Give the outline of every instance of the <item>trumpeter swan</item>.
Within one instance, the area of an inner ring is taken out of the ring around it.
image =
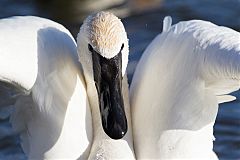
[[[128,96],[128,89],[126,69],[128,61],[128,39],[123,25],[117,17],[108,12],[100,12],[90,16],[86,19],[81,27],[77,40],[79,58],[83,67],[84,75],[86,80],[87,92],[92,110],[93,129],[94,131],[93,142],[89,159],[134,159],[134,154],[133,150],[130,111]],[[126,112],[127,122],[124,118]],[[110,136],[107,136],[104,132],[105,131]],[[128,131],[126,134],[126,131],[128,125]],[[99,111],[102,113],[100,117]],[[122,87],[122,94],[121,90]],[[119,140],[112,140],[117,139]]]

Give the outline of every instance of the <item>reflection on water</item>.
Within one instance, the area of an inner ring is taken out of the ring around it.
[[[237,96],[237,100],[234,102],[224,104],[219,107],[218,115],[215,126],[215,130],[214,134],[217,140],[215,141],[214,146],[215,151],[219,154],[217,155],[226,159],[239,159],[240,157],[240,93],[239,91],[234,93],[233,94]]]
[[[15,15],[36,15],[52,19],[65,25],[73,34],[75,38],[82,20],[91,12],[105,9],[114,11],[117,15],[124,16],[131,14],[131,16],[124,18],[123,22],[126,28],[128,34],[130,46],[130,62],[128,68],[128,74],[130,81],[136,65],[143,51],[155,36],[161,32],[162,28],[162,21],[164,16],[171,15],[173,19],[173,23],[183,20],[198,19],[208,20],[219,25],[227,26],[240,32],[240,0],[184,0],[180,1],[176,0],[150,0],[103,0],[99,1],[91,0],[74,0],[68,1],[60,0],[0,0],[0,18]],[[235,91],[234,95],[236,95],[238,100],[234,102],[224,104],[220,106],[214,132],[216,139],[214,143],[214,148],[220,159],[240,159],[240,93]],[[9,120],[3,117],[9,112],[5,110],[0,112],[0,159],[25,159],[20,146],[18,137],[14,134],[8,121]],[[148,6],[151,8],[146,12],[139,12],[144,6]],[[153,6],[158,9],[152,10]]]

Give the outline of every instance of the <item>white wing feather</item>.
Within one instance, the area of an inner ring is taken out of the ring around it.
[[[184,25],[184,30],[179,32],[181,34],[189,33],[193,35],[194,40],[197,44],[195,47],[195,52],[198,52],[198,54],[202,54],[203,58],[203,63],[201,69],[202,75],[205,81],[207,88],[215,92],[216,95],[221,95],[222,102],[224,95],[230,93],[239,89],[240,65],[240,34],[233,30],[226,27],[221,26],[217,26],[209,22],[199,21],[190,21],[188,22],[182,22],[176,25],[175,31],[178,25]],[[228,96],[225,97],[227,102]]]
[[[226,94],[239,89],[240,69],[240,33],[228,28],[215,25],[209,22],[198,20],[193,20],[179,23],[169,28],[170,21],[168,17],[164,22],[163,32],[156,37],[147,48],[143,54],[139,62],[135,71],[130,89],[130,96],[132,111],[133,131],[136,155],[138,159],[151,158],[205,158],[215,157],[212,151],[213,127],[217,113],[218,107],[218,102],[224,102],[233,100],[236,98]]]
[[[22,146],[24,151],[30,159],[62,158],[75,159],[86,159],[91,142],[92,131],[91,120],[89,105],[85,87],[85,83],[78,60],[75,41],[69,31],[59,24],[43,18],[27,16],[25,17],[16,17],[0,20],[0,80],[10,83],[30,91],[30,95],[24,95],[19,97],[15,105],[15,110],[11,117],[11,121],[14,129],[21,134]]]

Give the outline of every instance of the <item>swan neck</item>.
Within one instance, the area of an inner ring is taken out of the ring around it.
[[[128,88],[126,76],[124,76],[123,83],[123,96],[126,115],[129,128],[128,132],[126,134],[122,139],[116,140],[110,138],[104,131],[102,127],[101,120],[101,118],[98,103],[98,98],[97,100],[98,95],[96,90],[94,81],[92,80],[87,80],[88,88],[88,93],[92,110],[93,130],[93,142],[91,150],[89,157],[89,159],[97,159],[101,158],[108,159],[135,159],[133,148],[131,124],[130,111],[128,99]]]

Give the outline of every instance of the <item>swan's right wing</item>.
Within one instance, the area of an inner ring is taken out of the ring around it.
[[[84,78],[78,60],[75,41],[69,31],[61,25],[52,21],[43,18],[27,16],[25,17],[14,17],[0,20],[0,81],[15,85],[23,91],[29,91],[17,98],[14,111],[11,117],[11,121],[14,129],[21,134],[22,148],[29,158],[37,159],[52,158],[77,158],[79,157],[84,158],[87,156],[89,147],[91,143],[92,137],[91,118],[88,100],[86,92]]]

